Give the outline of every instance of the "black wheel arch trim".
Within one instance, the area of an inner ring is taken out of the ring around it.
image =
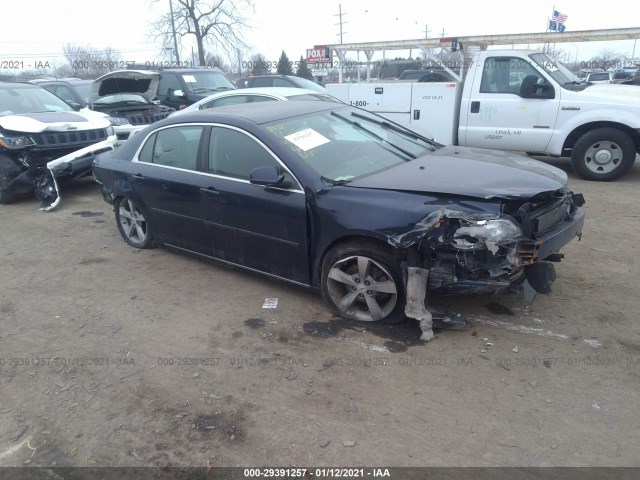
[[[574,148],[575,144],[582,136],[590,131],[601,128],[612,128],[620,130],[630,136],[636,147],[636,151],[640,153],[640,128],[632,128],[627,125],[621,123],[608,121],[597,121],[583,124],[573,129],[565,139],[562,149],[562,154],[565,155],[570,156],[570,151]]]

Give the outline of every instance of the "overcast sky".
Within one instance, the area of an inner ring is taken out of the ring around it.
[[[255,0],[255,9],[246,11],[251,28],[244,35],[253,53],[260,52],[270,61],[277,61],[283,48],[291,60],[297,60],[315,45],[339,43],[338,4],[342,5],[344,43],[423,38],[428,27],[429,37],[447,36],[534,32],[543,31],[554,6],[553,2],[537,0],[460,0],[447,2],[427,0],[332,0],[318,1],[296,0]],[[160,45],[151,35],[150,23],[168,9],[169,0],[22,0],[4,2],[4,18],[0,40],[0,60],[24,61],[26,67],[36,61],[63,61],[62,46],[67,43],[98,48],[111,47],[119,51],[123,60],[140,63],[162,59]],[[563,0],[555,4],[555,9],[568,16],[566,23],[567,31],[578,30],[635,27],[640,26],[639,10],[628,0]],[[586,61],[604,49],[613,49],[629,55],[634,51],[634,40],[618,42],[569,43],[557,45]],[[182,58],[189,58],[192,44],[185,41],[182,47]],[[639,43],[636,55],[640,57]]]

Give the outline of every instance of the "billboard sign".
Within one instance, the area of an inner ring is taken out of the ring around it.
[[[317,45],[312,49],[307,49],[307,64],[329,63],[333,62],[330,50],[327,46],[321,45]]]

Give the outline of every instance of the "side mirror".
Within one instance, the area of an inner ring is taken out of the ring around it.
[[[552,85],[546,82],[539,86],[539,90],[538,94],[539,98],[546,99],[551,99],[555,98],[555,91]]]
[[[542,83],[527,82],[526,77],[521,86],[520,90],[519,95],[524,98],[541,99],[551,99],[555,98],[555,93],[554,89],[552,85],[546,82]]]
[[[73,101],[69,101],[67,102],[74,110],[78,111],[80,110],[85,107],[79,103]]]
[[[270,166],[266,167],[261,167],[253,169],[250,174],[249,180],[251,184],[266,186],[279,187],[285,187],[285,175],[279,172],[276,166]]]
[[[181,98],[184,98],[185,96],[185,94],[183,90],[176,90],[173,92],[173,96]]]

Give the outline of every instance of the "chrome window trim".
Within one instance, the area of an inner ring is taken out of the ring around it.
[[[195,127],[199,126],[206,127],[220,127],[234,130],[247,136],[255,141],[271,155],[276,161],[293,179],[297,185],[291,188],[270,187],[262,186],[264,188],[269,188],[296,193],[304,194],[304,191],[298,179],[282,161],[261,141],[256,137],[250,133],[237,127],[224,124],[199,122],[197,123],[182,123],[169,125],[155,129],[148,134],[137,149],[131,161],[133,163],[137,163],[184,172],[192,173],[227,180],[253,185],[250,181],[231,177],[177,167],[139,161],[139,156],[146,143],[152,135],[164,129],[180,127]]]

